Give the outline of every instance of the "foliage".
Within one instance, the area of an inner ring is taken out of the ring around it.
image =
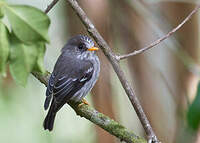
[[[2,22],[1,20],[0,22],[0,72],[4,77],[6,74],[6,63],[8,58],[9,52],[9,33],[7,28],[6,27]]]
[[[44,55],[45,51],[45,43],[49,43],[48,30],[50,23],[50,21],[48,17],[45,13],[38,9],[30,6],[22,5],[10,5],[3,1],[0,1],[0,59],[0,75],[6,77],[6,68],[8,63],[11,74],[16,82],[24,86],[26,84],[29,73],[33,71],[36,71],[44,73],[43,62]],[[8,25],[3,24],[3,19],[6,15],[10,25],[10,29],[8,31]]]
[[[197,130],[199,126],[200,120],[200,82],[199,82],[197,90],[196,96],[193,102],[190,106],[188,110],[187,116],[188,122],[189,127],[190,127],[195,130]]]

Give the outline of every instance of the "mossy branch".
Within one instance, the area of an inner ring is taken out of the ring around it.
[[[147,141],[143,138],[139,136],[138,136],[132,132],[128,131],[125,127],[121,125],[117,122],[101,113],[89,106],[84,104],[80,106],[78,106],[79,104],[70,102],[69,104],[74,110],[77,114],[78,115],[87,119],[100,127],[118,138],[122,141],[124,141],[128,143],[147,143]],[[51,74],[47,72],[43,75],[38,73],[33,72],[35,73],[32,73],[38,80],[46,86],[47,86],[48,80],[50,75]]]

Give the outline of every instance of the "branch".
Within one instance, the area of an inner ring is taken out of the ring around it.
[[[111,51],[111,49],[106,42],[99,33],[95,27],[82,9],[79,5],[76,0],[66,0],[80,19],[84,25],[91,37],[93,37],[96,42],[102,50],[112,65],[123,87],[136,112],[143,126],[148,138],[148,142],[152,142],[157,143],[159,142],[148,120],[141,106],[139,101],[136,96],[133,89],[132,89],[130,84],[127,80],[125,75],[120,66],[118,62],[117,56]]]
[[[122,60],[127,58],[131,56],[135,56],[136,55],[141,54],[150,49],[161,43],[161,42],[165,40],[173,34],[183,26],[186,22],[190,20],[193,15],[199,10],[200,6],[200,5],[198,5],[183,21],[176,27],[169,32],[167,34],[160,38],[155,41],[149,45],[139,50],[135,50],[134,52],[127,54],[118,56],[117,58],[118,60]]]
[[[50,5],[48,5],[45,11],[46,14],[54,7],[59,0],[53,0]]]
[[[113,120],[89,106],[84,104],[80,106],[77,105],[80,103],[72,103],[72,102],[68,104],[74,109],[77,114],[89,120],[103,129],[107,131],[118,138],[122,141],[124,141],[128,143],[146,143],[146,140],[141,137],[136,135],[132,132],[129,132],[125,127],[121,125],[117,122]],[[35,72],[31,73],[42,83],[46,86],[47,86],[50,75],[50,73],[47,73],[43,75]]]

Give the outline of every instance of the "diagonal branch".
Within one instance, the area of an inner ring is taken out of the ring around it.
[[[46,14],[54,7],[59,0],[54,0],[49,4],[51,5],[48,5],[45,11]]]
[[[149,142],[159,143],[157,142],[159,142],[148,120],[141,106],[139,101],[136,96],[133,89],[132,89],[130,84],[127,80],[125,75],[120,66],[118,62],[117,56],[111,51],[111,49],[103,38],[99,33],[95,27],[82,9],[79,5],[76,0],[67,0],[67,1],[73,9],[74,11],[78,16],[84,25],[90,35],[91,35],[102,50],[112,65],[123,87],[136,112],[143,126],[148,138]]]
[[[169,32],[167,34],[160,38],[155,41],[149,45],[139,50],[135,50],[134,52],[127,54],[118,56],[117,58],[118,60],[122,60],[127,58],[131,56],[135,56],[136,55],[141,54],[150,49],[161,43],[163,41],[167,39],[168,38],[183,26],[186,22],[190,20],[193,15],[200,9],[200,5],[198,5],[183,21],[176,27]]]
[[[79,107],[77,103],[69,103],[70,106],[74,109],[77,114],[89,120],[100,127],[118,138],[122,141],[124,141],[128,143],[147,143],[145,139],[141,137],[136,135],[132,132],[129,132],[125,127],[121,125],[117,122],[113,120],[89,106],[84,104],[80,106]],[[43,83],[46,87],[49,79],[50,73],[48,73],[44,74],[44,75],[33,72],[32,74],[42,83]]]

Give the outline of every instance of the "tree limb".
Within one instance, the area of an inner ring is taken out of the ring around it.
[[[111,49],[103,38],[99,33],[95,27],[82,9],[79,5],[76,0],[67,0],[67,1],[73,9],[84,25],[91,37],[93,37],[96,42],[102,50],[112,65],[123,87],[136,112],[142,124],[147,135],[149,141],[151,142],[158,143],[159,141],[156,136],[145,114],[140,103],[135,94],[133,89],[132,89],[130,84],[127,79],[118,62],[117,56],[111,51]]]
[[[75,103],[71,102],[68,104],[74,109],[77,114],[89,120],[100,127],[118,138],[122,141],[124,141],[128,143],[147,143],[145,139],[141,137],[136,135],[132,132],[129,132],[125,127],[121,125],[117,122],[113,120],[89,106],[84,104],[78,107],[79,103]],[[48,72],[43,75],[35,72],[31,73],[42,83],[46,86],[47,86],[50,75]]]
[[[200,6],[200,5],[197,5],[197,7],[183,20],[180,24],[165,35],[162,37],[158,39],[149,45],[148,45],[145,47],[139,50],[135,50],[135,51],[128,54],[118,56],[117,58],[118,60],[122,60],[127,58],[131,56],[135,56],[136,55],[141,54],[150,49],[161,43],[163,41],[167,39],[168,38],[183,26],[186,22],[190,20],[193,15],[199,10]]]
[[[54,7],[59,0],[54,0],[49,4],[51,5],[48,5],[45,11],[46,14]]]

